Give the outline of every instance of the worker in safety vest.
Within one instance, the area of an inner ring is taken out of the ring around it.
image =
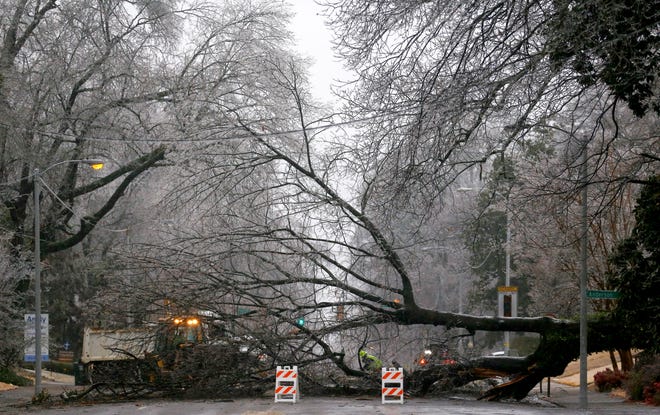
[[[367,353],[366,351],[360,349],[359,354],[364,369],[370,371],[379,371],[382,367],[382,361],[376,357]]]

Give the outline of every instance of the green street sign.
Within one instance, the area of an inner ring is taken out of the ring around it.
[[[620,297],[620,293],[618,291],[606,290],[587,290],[586,294],[588,298],[595,299],[616,299]]]

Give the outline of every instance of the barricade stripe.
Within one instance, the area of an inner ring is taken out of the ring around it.
[[[390,372],[388,371],[389,372],[384,372],[382,378],[385,379],[392,379],[396,379],[402,376],[402,373],[399,371]]]
[[[403,389],[394,387],[395,388],[383,388],[382,394],[390,396],[395,395],[399,395],[399,396],[403,394]]]

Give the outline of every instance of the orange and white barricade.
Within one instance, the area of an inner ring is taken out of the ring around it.
[[[399,403],[403,404],[404,400],[404,390],[403,383],[404,377],[403,372],[403,368],[382,368],[382,404],[391,403]]]
[[[298,398],[298,370],[297,366],[290,367],[288,366],[277,366],[276,376],[275,397],[275,402],[288,402],[295,403]]]

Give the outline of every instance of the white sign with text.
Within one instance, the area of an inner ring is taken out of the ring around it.
[[[35,327],[35,314],[24,314],[25,329],[24,334],[25,341],[24,360],[27,362],[33,362],[36,360],[35,347],[35,336],[36,332]],[[42,361],[49,361],[48,354],[48,314],[41,314],[41,349]]]

